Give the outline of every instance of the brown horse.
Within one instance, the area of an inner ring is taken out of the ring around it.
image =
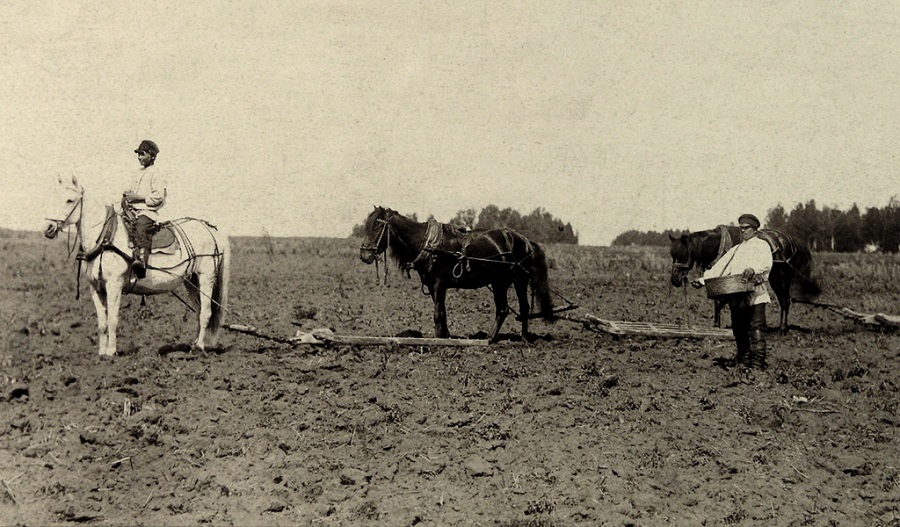
[[[788,329],[788,318],[792,297],[791,290],[792,282],[796,277],[800,287],[795,293],[798,298],[806,301],[811,300],[821,292],[820,286],[811,278],[812,256],[807,247],[794,241],[789,235],[775,229],[760,229],[757,235],[769,243],[772,251],[773,265],[769,275],[769,283],[777,298],[780,308],[780,331],[785,334]],[[702,272],[710,268],[717,259],[729,248],[741,242],[740,228],[733,226],[721,226],[717,228],[695,232],[677,237],[670,235],[671,245],[670,252],[673,262],[671,277],[672,286],[679,287],[688,283],[687,276],[690,270],[696,267]],[[714,326],[721,327],[721,310],[724,306],[723,302],[715,301]],[[723,239],[723,233],[729,237]]]
[[[402,269],[417,271],[434,304],[435,337],[450,338],[446,312],[446,294],[448,289],[473,289],[488,287],[492,289],[495,305],[495,321],[488,338],[492,343],[497,341],[500,329],[509,312],[507,292],[514,285],[519,304],[522,338],[529,339],[528,326],[530,310],[527,294],[529,283],[542,309],[538,316],[553,320],[553,307],[550,292],[545,254],[541,246],[510,229],[463,231],[453,226],[432,221],[424,223],[410,219],[388,208],[376,207],[364,222],[365,238],[360,248],[360,259],[367,264],[372,263],[390,247],[392,257]]]

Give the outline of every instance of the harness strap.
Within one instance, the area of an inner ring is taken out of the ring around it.
[[[114,208],[110,205],[106,205],[106,217],[104,221],[104,225],[93,248],[86,251],[82,248],[77,257],[86,261],[91,261],[97,257],[103,250],[112,246],[112,241],[115,235],[117,228],[116,214]]]
[[[432,218],[430,218],[427,223],[425,239],[424,243],[415,259],[408,264],[408,269],[416,269],[419,265],[430,257],[434,251],[439,250],[443,243],[443,225]]]
[[[713,267],[728,251],[734,246],[727,226],[723,225],[719,225],[717,228],[720,234],[720,242],[718,252],[716,258],[703,268],[707,270]]]
[[[773,258],[773,262],[789,264],[795,252],[793,240],[788,234],[772,229],[756,231],[758,236],[769,244]],[[782,237],[788,246],[780,247],[778,241],[772,233],[776,233]],[[791,256],[787,258],[788,249],[789,247]],[[780,252],[780,258],[777,257]]]

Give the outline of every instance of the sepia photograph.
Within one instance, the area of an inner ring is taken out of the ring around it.
[[[459,1],[335,0],[102,2],[11,0],[0,6],[0,321],[0,526],[342,526],[643,527],[666,526],[900,527],[900,3],[889,1]]]

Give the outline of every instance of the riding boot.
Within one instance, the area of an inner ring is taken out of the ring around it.
[[[751,352],[749,348],[741,345],[739,345],[736,354],[732,360],[734,367],[739,368],[743,366],[750,367],[751,356]]]
[[[767,359],[767,348],[765,338],[763,332],[760,330],[753,330],[751,333],[751,348],[750,359],[748,366],[762,371],[766,370],[768,366]]]
[[[134,260],[132,264],[132,269],[139,280],[145,278],[146,274],[146,263],[148,250],[141,248],[135,248],[134,253]]]

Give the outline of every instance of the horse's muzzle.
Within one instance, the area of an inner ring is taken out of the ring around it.
[[[671,275],[671,279],[670,280],[672,285],[676,287],[680,287],[686,283],[686,274],[678,270],[674,270]]]
[[[54,222],[48,222],[43,232],[44,236],[49,239],[54,239],[58,235],[59,231],[58,225]]]
[[[361,247],[359,251],[359,256],[361,261],[367,265],[371,264],[375,261],[376,257],[376,252],[366,247]]]

